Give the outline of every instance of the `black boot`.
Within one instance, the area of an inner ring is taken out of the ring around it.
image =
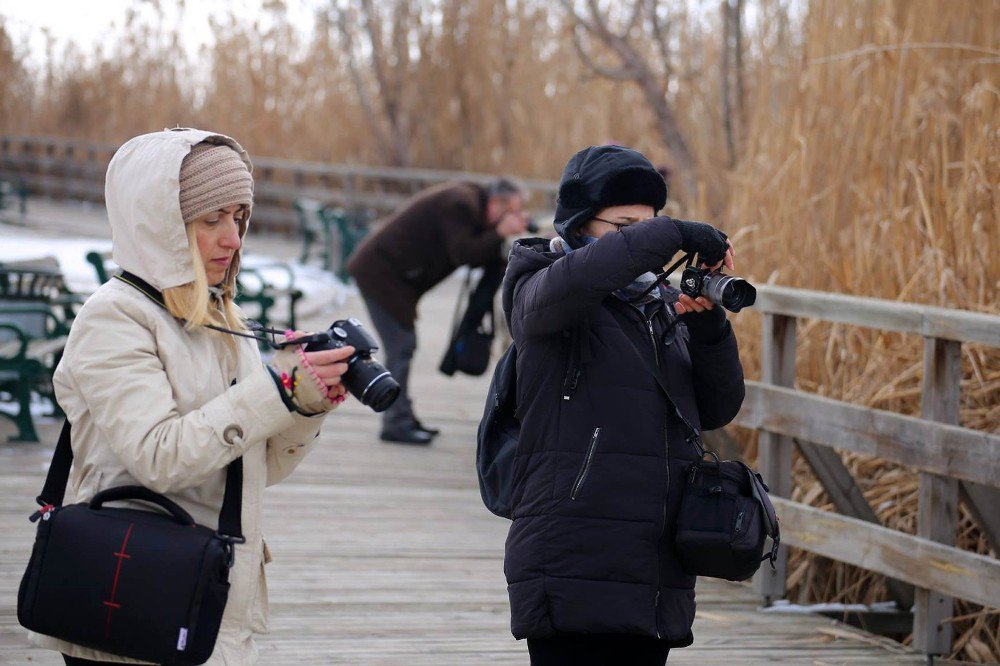
[[[440,434],[440,430],[436,428],[430,428],[423,425],[419,420],[414,417],[413,422],[416,429],[426,432],[433,437]]]
[[[397,443],[420,445],[429,445],[434,436],[429,433],[414,426],[405,427],[390,426],[383,428],[379,437],[383,441]]]

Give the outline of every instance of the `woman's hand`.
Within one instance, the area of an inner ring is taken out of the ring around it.
[[[270,368],[283,398],[289,409],[307,415],[313,415],[332,410],[346,399],[346,388],[342,383],[342,378],[348,368],[346,361],[356,350],[350,346],[307,353],[301,345],[291,345],[276,352]],[[293,341],[306,334],[299,331],[287,331],[285,335],[286,341]]]
[[[340,348],[313,352],[304,352],[305,357],[316,372],[317,375],[327,387],[329,398],[333,399],[346,395],[346,388],[342,383],[342,376],[349,370],[346,361],[355,351],[354,347],[348,346]],[[303,334],[298,333],[296,337]]]
[[[674,305],[676,313],[679,315],[689,313],[701,313],[714,308],[714,304],[708,299],[701,296],[694,298],[682,293]],[[701,263],[701,268],[707,268],[714,271],[720,269],[723,265],[731,271],[735,270],[734,259],[735,251],[731,240],[727,239],[728,249],[723,260],[712,266],[707,266]]]

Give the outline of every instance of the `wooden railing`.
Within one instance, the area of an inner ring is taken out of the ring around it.
[[[307,198],[347,208],[370,210],[379,215],[389,212],[414,193],[433,184],[455,180],[466,180],[484,183],[497,177],[489,174],[408,168],[386,168],[296,161],[264,157],[253,157],[255,183],[254,230],[291,231],[298,225],[292,205],[296,199]],[[118,145],[50,137],[0,136],[0,179],[18,179],[26,185],[31,193],[53,197],[102,202],[104,195],[104,179],[107,166]],[[530,207],[537,210],[553,209],[557,184],[548,181],[521,179]]]
[[[783,543],[889,576],[889,592],[906,610],[913,605],[914,646],[928,655],[947,654],[951,648],[951,622],[955,597],[992,607],[1000,607],[1000,560],[956,548],[960,497],[966,505],[994,552],[1000,552],[1000,435],[959,427],[961,344],[974,342],[1000,348],[1000,316],[802,290],[759,286],[756,309],[763,313],[761,382],[748,381],[746,400],[734,423],[760,431],[758,466],[770,486],[780,521]],[[795,390],[796,322],[801,317],[924,336],[925,342],[922,415],[918,418],[838,401]],[[883,527],[836,450],[874,456],[917,470],[920,482],[917,536]],[[829,512],[792,501],[792,452],[797,448],[840,513]],[[786,553],[783,547],[776,570],[764,566],[754,582],[766,604],[785,595]]]

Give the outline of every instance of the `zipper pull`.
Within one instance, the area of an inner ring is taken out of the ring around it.
[[[737,514],[734,531],[739,533],[743,522],[744,516],[744,512],[742,511]]]
[[[57,507],[51,504],[46,504],[29,516],[29,522],[34,523],[40,519],[45,521],[49,520],[51,512]]]

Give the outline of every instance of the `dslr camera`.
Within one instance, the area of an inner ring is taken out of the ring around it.
[[[342,382],[349,392],[363,404],[378,412],[382,412],[394,402],[400,391],[400,386],[388,370],[373,358],[373,354],[378,351],[378,343],[356,318],[334,321],[327,331],[309,337],[310,341],[303,349],[308,352],[318,351],[353,346],[356,350],[346,361],[349,369],[342,377]]]
[[[681,292],[693,298],[704,296],[716,305],[719,305],[732,312],[739,312],[742,308],[752,306],[756,299],[756,289],[748,282],[741,278],[727,275],[721,272],[690,265],[683,271],[680,282],[680,288]]]

